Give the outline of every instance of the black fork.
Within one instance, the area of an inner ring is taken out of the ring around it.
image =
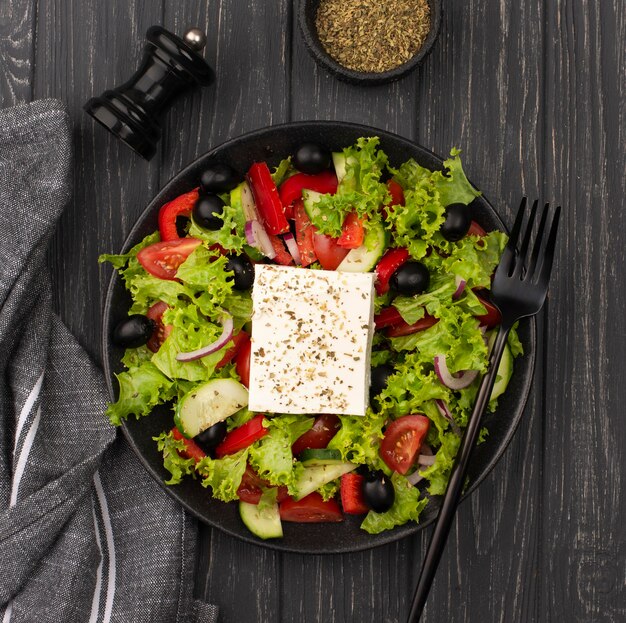
[[[491,290],[494,302],[502,314],[502,321],[489,360],[488,372],[482,379],[472,413],[469,418],[431,538],[414,595],[408,623],[417,623],[421,615],[444,548],[461,494],[469,461],[477,440],[481,419],[492,391],[500,361],[512,326],[521,318],[534,315],[541,309],[546,297],[554,256],[560,211],[560,205],[553,213],[548,228],[549,204],[544,206],[536,235],[532,234],[537,212],[538,200],[533,203],[521,246],[517,249],[528,200],[524,197],[522,201],[509,239],[495,274]]]

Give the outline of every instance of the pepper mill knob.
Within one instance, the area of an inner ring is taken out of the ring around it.
[[[180,94],[195,86],[208,86],[214,81],[215,75],[212,69],[198,52],[206,46],[206,34],[198,28],[190,28],[182,39],[160,26],[152,26],[147,30],[143,57],[135,74],[124,84],[89,100],[83,108],[86,112],[145,159],[149,160],[156,154],[156,146],[161,137],[160,118]]]

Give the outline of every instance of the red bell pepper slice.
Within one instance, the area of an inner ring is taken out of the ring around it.
[[[315,228],[312,224],[304,207],[302,200],[296,200],[293,207],[295,222],[296,241],[300,255],[302,267],[306,267],[318,259],[314,249],[313,240],[313,236],[315,232]]]
[[[404,206],[405,204],[405,200],[403,191],[402,187],[398,182],[391,178],[387,183],[388,191],[391,197],[391,201],[386,205],[391,206],[397,205]]]
[[[189,459],[189,458],[194,459],[196,463],[207,456],[206,454],[202,449],[193,439],[188,439],[183,436],[176,426],[171,430],[173,439],[183,441],[185,445],[185,449],[179,452],[183,457]]]
[[[378,263],[375,269],[377,277],[375,287],[378,294],[381,295],[385,293],[389,290],[389,281],[394,272],[409,259],[409,252],[403,248],[394,248],[387,251]]]
[[[282,240],[279,236],[268,234],[268,236],[276,253],[276,255],[273,259],[274,262],[278,264],[287,266],[292,264],[294,260],[290,253],[287,250]]]
[[[199,196],[198,188],[179,196],[173,200],[163,205],[159,211],[158,222],[160,237],[162,242],[176,240],[180,238],[176,225],[176,220],[178,216],[190,216],[194,206]]]
[[[232,340],[234,342],[233,346],[226,351],[223,357],[216,365],[216,370],[231,362],[241,350],[245,347],[246,343],[250,343],[250,336],[246,331],[240,330],[237,334],[233,335]]]
[[[342,225],[342,233],[336,243],[343,248],[348,249],[353,249],[357,248],[363,244],[364,236],[364,231],[363,220],[359,218],[355,212],[351,212],[346,217]]]
[[[289,232],[289,226],[279,194],[268,167],[266,163],[260,162],[252,165],[247,174],[247,178],[253,193],[256,206],[262,221],[268,234],[276,235]]]
[[[387,337],[399,337],[413,334],[431,327],[437,323],[440,319],[427,315],[426,315],[414,324],[409,324],[403,321],[388,328],[386,332]]]
[[[376,329],[380,329],[385,327],[392,326],[403,323],[404,321],[400,313],[395,307],[391,306],[392,307],[383,308],[379,313],[375,315],[374,320]]]
[[[229,454],[235,453],[249,446],[266,435],[269,430],[263,426],[264,419],[264,415],[257,415],[249,421],[241,426],[229,432],[221,443],[216,447],[215,452],[217,458],[221,458]]]
[[[368,512],[369,508],[365,502],[362,490],[363,488],[364,477],[359,474],[351,473],[346,473],[341,478],[340,492],[343,511],[348,514],[363,514]]]
[[[280,198],[285,209],[298,199],[302,198],[302,191],[305,189],[314,191],[325,194],[335,194],[338,186],[338,181],[334,172],[330,171],[325,171],[315,175],[311,175],[303,173],[299,173],[290,177],[282,183],[279,190]]]
[[[290,498],[285,500],[279,505],[279,509],[281,520],[291,522],[309,523],[332,522],[340,522],[344,520],[340,507],[334,499],[324,501],[321,495],[317,492],[313,492],[299,501],[296,501]]]
[[[484,315],[476,316],[476,319],[480,321],[480,324],[485,326],[488,328],[492,328],[502,323],[501,311],[494,305],[482,294],[480,289],[473,289],[474,294],[475,294],[487,311]]]

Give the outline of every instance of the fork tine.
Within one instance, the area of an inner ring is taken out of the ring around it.
[[[527,256],[531,238],[532,236],[534,223],[538,206],[538,199],[533,202],[523,241],[519,253],[519,260],[515,267],[514,275],[524,277],[523,270],[528,264],[528,260]],[[536,241],[539,243],[540,239]]]
[[[500,263],[498,269],[502,268],[506,272],[507,276],[513,271],[513,264],[516,252],[516,248],[527,203],[527,197],[524,196],[521,201],[509,239],[505,248],[502,254]]]
[[[537,283],[541,286],[547,287],[550,277],[556,245],[556,241],[561,208],[561,206],[557,206],[553,218],[548,239],[544,251],[543,257],[537,269],[538,273]]]
[[[544,232],[545,227],[549,210],[549,203],[546,203],[543,210],[536,237],[530,262],[527,267],[527,278],[530,279],[534,274],[542,245]]]

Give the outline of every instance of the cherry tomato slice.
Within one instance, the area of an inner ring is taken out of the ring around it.
[[[430,420],[422,415],[408,415],[399,418],[388,425],[381,443],[379,452],[380,456],[389,468],[404,475],[412,465],[429,430]]]
[[[245,345],[250,343],[250,337],[247,332],[243,330],[232,336],[233,346],[225,351],[223,358],[216,364],[216,369],[218,369],[229,363],[236,358],[238,354],[245,346]]]
[[[137,253],[137,259],[146,271],[158,278],[166,280],[174,280],[179,267],[192,252],[195,248],[201,244],[200,240],[193,238],[184,238],[180,239],[155,243],[144,248]]]
[[[194,206],[199,196],[198,189],[194,190],[184,194],[165,204],[161,208],[159,212],[158,221],[160,236],[162,242],[176,240],[180,239],[176,225],[176,220],[178,216],[190,216]]]
[[[301,263],[303,268],[318,260],[313,245],[313,237],[315,230],[304,208],[302,200],[298,200],[293,204],[295,223],[296,241],[300,253]]]
[[[280,198],[284,207],[287,208],[295,201],[302,198],[302,191],[306,189],[325,194],[336,194],[338,183],[335,173],[331,171],[324,171],[318,174],[312,175],[303,173],[299,173],[290,177],[282,183],[279,190]]]
[[[399,337],[413,334],[431,327],[440,320],[429,315],[425,315],[424,317],[415,323],[410,325],[403,321],[402,323],[396,324],[387,329],[386,333],[387,337]]]
[[[267,434],[268,429],[263,426],[264,419],[264,415],[257,415],[246,423],[228,433],[222,442],[216,447],[215,452],[217,458],[221,458],[229,454],[233,454],[247,447]]]
[[[339,246],[336,239],[324,234],[313,233],[313,247],[316,255],[323,269],[328,270],[335,270],[350,251]]]
[[[380,296],[389,290],[389,281],[394,272],[409,259],[409,252],[403,248],[394,248],[387,251],[383,256],[375,267],[376,277],[376,281],[375,285],[376,291]]]
[[[357,248],[363,244],[364,236],[364,231],[363,220],[357,216],[356,212],[353,212],[347,215],[342,226],[342,234],[337,240],[337,244],[344,249],[352,249]]]
[[[258,504],[263,493],[263,488],[268,488],[272,486],[259,476],[250,465],[247,465],[241,482],[237,490],[237,494],[240,500],[252,504]],[[277,492],[277,503],[281,502],[289,497],[288,491],[286,486],[279,486]]]
[[[466,235],[473,235],[475,236],[484,237],[487,233],[477,222],[472,220],[470,226],[470,227]]]
[[[173,329],[173,325],[164,326],[162,319],[164,312],[168,309],[168,305],[164,301],[159,301],[151,306],[146,315],[150,319],[154,322],[155,328],[146,345],[153,352],[157,352],[162,344],[167,338]]]
[[[393,179],[390,179],[387,183],[388,192],[391,196],[391,201],[387,204],[390,206],[398,205],[405,206],[405,200],[403,190],[401,185]]]
[[[487,313],[476,317],[480,322],[481,325],[492,328],[502,323],[502,319],[501,314],[497,307],[494,305],[487,299],[485,294],[481,294],[481,290],[473,290],[483,306],[487,309]]]
[[[321,449],[326,448],[331,439],[333,438],[341,426],[339,418],[336,415],[328,414],[317,416],[311,429],[301,435],[292,445],[292,452],[294,456],[298,456],[304,449]]]
[[[345,513],[350,514],[363,514],[368,512],[369,508],[365,502],[362,490],[363,488],[364,477],[359,474],[353,473],[347,473],[342,476],[340,488],[342,508]]]
[[[285,500],[279,505],[279,509],[281,520],[290,522],[311,523],[334,522],[340,522],[344,519],[340,508],[337,502],[333,498],[325,502],[319,493],[313,492],[299,501],[296,501],[290,498]]]
[[[395,307],[391,306],[392,307],[383,308],[379,313],[375,315],[374,320],[376,329],[380,329],[386,327],[405,323],[399,312]]]
[[[239,376],[242,383],[245,387],[249,388],[251,350],[251,342],[249,337],[248,337],[241,345],[234,359],[236,372]]]
[[[185,458],[192,458],[197,462],[206,457],[206,453],[202,449],[193,439],[187,439],[181,434],[177,427],[173,427],[172,430],[172,437],[176,440],[182,440],[185,444],[185,450],[178,452]]]

